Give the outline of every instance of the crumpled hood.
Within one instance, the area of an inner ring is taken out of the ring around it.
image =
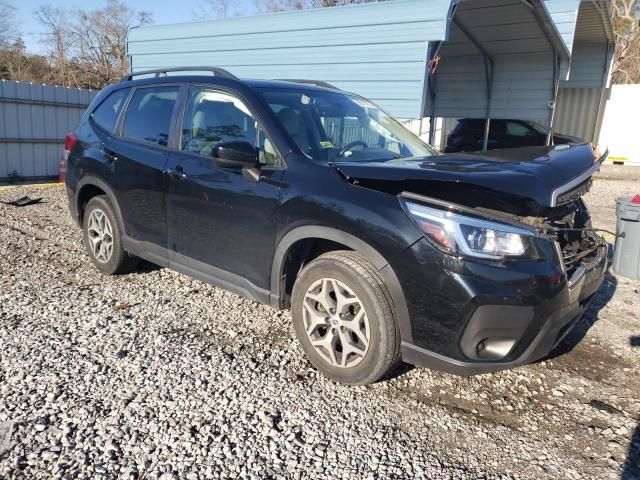
[[[443,199],[470,206],[480,206],[529,215],[549,207],[553,207],[565,200],[567,194],[574,198],[588,190],[591,175],[596,172],[604,156],[597,158],[589,143],[574,145],[561,145],[553,147],[532,147],[498,150],[480,153],[457,153],[420,158],[394,160],[383,162],[337,162],[332,164],[350,183],[395,194],[405,191]]]

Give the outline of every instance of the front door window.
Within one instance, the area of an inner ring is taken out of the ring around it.
[[[235,97],[224,92],[202,87],[194,87],[190,92],[182,128],[181,149],[188,152],[211,157],[213,148],[227,142],[234,142],[245,141],[256,147],[257,129],[256,121],[244,103]]]

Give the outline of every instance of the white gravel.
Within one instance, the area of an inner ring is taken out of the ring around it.
[[[468,379],[404,366],[393,379],[367,387],[346,387],[328,381],[310,368],[294,338],[289,311],[279,312],[179,274],[147,264],[130,276],[102,277],[92,268],[81,243],[81,233],[68,216],[64,188],[11,187],[0,191],[0,201],[28,195],[44,197],[46,203],[22,208],[0,205],[0,478],[345,478],[548,479],[571,478],[640,478],[640,349],[632,346],[640,332],[640,283],[610,276],[588,313],[559,356],[511,371]],[[638,186],[627,175],[625,180],[598,180],[589,200],[597,214],[595,221],[610,226],[614,197]]]

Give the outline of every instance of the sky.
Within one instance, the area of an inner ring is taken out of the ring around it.
[[[16,8],[17,30],[21,32],[28,51],[41,54],[43,49],[40,43],[42,29],[33,16],[33,11],[37,9],[42,5],[47,3],[60,8],[72,8],[77,7],[86,10],[94,10],[105,6],[106,0],[4,0]],[[193,12],[198,12],[206,3],[202,0],[125,0],[126,3],[136,10],[145,10],[153,13],[154,23],[161,24],[185,22],[194,20]],[[251,14],[254,4],[252,0],[236,0],[232,2],[234,14]]]

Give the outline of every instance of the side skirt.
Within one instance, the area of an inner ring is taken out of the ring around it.
[[[187,256],[169,250],[149,242],[135,240],[127,235],[123,235],[123,248],[128,252],[158,265],[163,266],[210,284],[219,287],[260,303],[270,304],[271,291],[257,286],[242,276],[223,270]]]

